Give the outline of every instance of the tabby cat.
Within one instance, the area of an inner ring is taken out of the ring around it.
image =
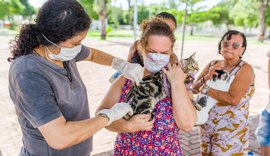
[[[183,72],[187,74],[194,74],[198,71],[199,67],[198,68],[198,63],[195,59],[195,55],[196,53],[195,51],[192,55],[187,58],[186,58],[182,60],[181,59],[182,68]]]
[[[137,85],[133,86],[126,96],[125,101],[126,102],[130,104],[134,112],[132,116],[128,114],[124,115],[124,119],[128,120],[129,119],[133,116],[137,114],[147,114],[151,113],[151,120],[153,119],[153,115],[152,112],[155,107],[155,104],[160,100],[166,97],[167,96],[163,82],[165,75],[162,71],[152,75],[145,76],[142,80],[138,86]]]
[[[192,89],[192,85],[195,79],[195,74],[198,72],[199,68],[198,63],[195,59],[195,56],[196,52],[194,52],[191,56],[182,60],[181,59],[181,63],[183,71],[183,72],[187,74],[187,77],[185,81],[186,87],[187,89],[195,91],[195,90]]]
[[[124,119],[128,120],[133,116],[137,114],[151,114],[151,116],[150,120],[154,119],[153,118],[153,110],[155,107],[156,103],[167,96],[170,96],[170,86],[166,76],[162,71],[160,71],[155,74],[149,75],[144,77],[138,86],[134,85],[128,93],[125,99],[125,102],[129,103],[131,106],[133,110],[133,115],[131,115],[127,114],[124,118]],[[194,76],[193,76],[198,70],[198,64],[196,60],[194,59],[195,57],[195,53],[190,56],[190,57],[186,58],[181,61],[183,71],[188,74],[187,78],[185,82],[188,87],[194,81]]]
[[[199,94],[196,99],[195,107],[197,108],[197,118],[196,125],[201,125],[205,123],[208,119],[208,113],[213,106],[217,103],[217,100],[205,94]],[[217,70],[215,71],[219,74],[216,76],[216,75],[211,79],[205,82],[211,88],[222,91],[228,91],[231,84],[233,80],[233,78],[232,76],[230,77],[228,72],[227,72],[223,70]]]

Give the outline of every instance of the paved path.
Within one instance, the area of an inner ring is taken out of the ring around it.
[[[21,131],[17,121],[13,104],[9,98],[8,89],[8,84],[7,80],[9,64],[5,59],[9,56],[8,43],[8,37],[0,37],[0,100],[1,98],[0,107],[1,116],[0,121],[0,156],[17,156],[21,146]],[[261,112],[261,111],[266,104],[268,95],[269,93],[267,87],[267,61],[266,54],[269,49],[269,42],[262,44],[258,44],[252,40],[248,40],[249,45],[246,53],[244,59],[250,63],[254,68],[256,76],[256,83],[255,81],[256,91],[254,96],[251,101],[250,110],[252,116],[257,117],[256,115]],[[109,76],[114,73],[113,68],[101,66],[93,63],[82,62],[77,65],[87,88],[91,114],[93,114],[99,103],[105,94],[110,85],[108,81]],[[184,58],[196,51],[196,58],[200,63],[200,67],[203,68],[210,60],[220,58],[217,53],[217,41],[186,41]],[[85,39],[83,44],[107,51],[115,56],[123,58],[127,58],[127,52],[132,41],[128,39],[119,39],[116,41],[104,41]],[[100,156],[104,156],[111,155],[116,134],[103,129],[94,135],[94,149],[91,155]],[[194,128],[193,132],[187,133],[183,133],[181,137],[183,150],[186,155],[198,155],[198,133],[198,129]],[[255,140],[253,133],[251,133],[250,145],[250,149],[258,153],[258,145]],[[180,42],[177,42],[176,47],[176,54],[180,57]],[[251,129],[256,129],[256,118],[251,121]]]

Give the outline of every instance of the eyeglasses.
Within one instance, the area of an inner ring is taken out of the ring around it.
[[[223,41],[222,43],[223,47],[227,47],[226,48],[231,46],[231,44],[234,49],[238,49],[242,44],[236,43],[238,42],[232,42],[234,43],[227,41]]]

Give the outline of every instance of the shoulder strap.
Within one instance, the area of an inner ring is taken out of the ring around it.
[[[230,75],[236,75],[236,74],[246,62],[242,60],[238,63],[239,64],[235,66],[231,72]]]

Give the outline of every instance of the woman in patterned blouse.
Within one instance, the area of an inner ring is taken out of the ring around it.
[[[249,102],[254,93],[254,72],[251,65],[242,60],[242,57],[247,47],[247,43],[245,35],[239,31],[231,30],[223,35],[218,45],[218,52],[224,58],[221,60],[215,60],[210,62],[205,68],[199,76],[197,81],[194,84],[194,89],[215,99],[218,101],[210,111],[208,121],[201,126],[201,151],[203,156],[220,156],[243,155],[247,153],[248,147],[248,139],[249,125],[248,121],[249,111]],[[229,77],[233,80],[228,91],[221,91],[210,88],[204,83],[213,77],[213,75],[219,74],[215,71],[222,69],[229,73]]]

